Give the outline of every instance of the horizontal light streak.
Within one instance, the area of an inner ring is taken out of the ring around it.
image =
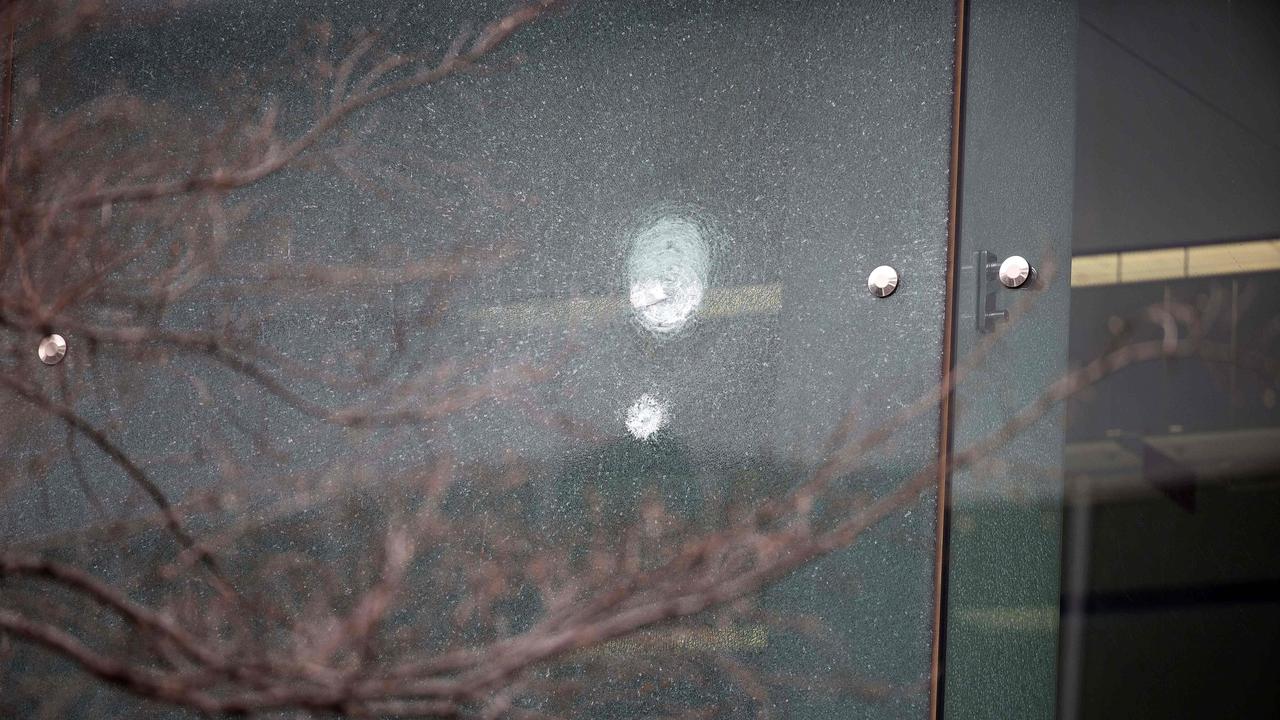
[[[1077,255],[1072,258],[1071,286],[1085,287],[1264,272],[1280,270],[1280,239],[1271,239],[1197,246],[1184,246],[1111,253]]]

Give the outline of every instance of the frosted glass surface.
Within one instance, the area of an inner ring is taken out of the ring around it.
[[[529,627],[543,610],[527,577],[512,577],[491,617],[468,618],[458,599],[476,588],[442,587],[432,563],[480,564],[543,548],[570,558],[601,541],[622,554],[634,528],[659,523],[658,546],[722,527],[744,509],[783,495],[821,467],[850,408],[857,435],[929,391],[940,377],[955,3],[917,2],[613,2],[572,4],[520,32],[492,56],[488,69],[390,98],[347,120],[298,165],[224,198],[234,218],[216,233],[200,205],[182,206],[151,248],[112,273],[110,290],[63,311],[81,325],[227,334],[252,340],[264,378],[174,344],[91,344],[72,327],[63,365],[39,366],[28,333],[3,331],[5,369],[73,407],[140,462],[168,497],[191,510],[191,533],[210,540],[228,568],[305,613],[314,597],[350,596],[376,577],[384,528],[412,508],[431,479],[448,475],[448,511],[472,521],[430,541],[411,573],[383,652],[444,648]],[[927,716],[937,509],[930,494],[868,530],[854,545],[797,571],[753,601],[665,625],[642,638],[558,660],[532,676],[521,706],[570,717],[895,718]],[[67,61],[18,69],[47,90],[25,101],[52,113],[70,112],[109,87],[126,88],[148,105],[145,121],[191,136],[185,146],[197,157],[232,111],[280,108],[279,132],[293,137],[315,120],[315,100],[294,59],[316,51],[314,18],[329,18],[337,60],[359,28],[386,28],[377,52],[443,51],[458,28],[478,27],[507,8],[476,3],[190,3],[169,14],[158,3],[126,2],[133,21],[111,18],[58,54]],[[180,591],[154,570],[179,552],[154,524],[154,510],[99,448],[13,395],[0,395],[5,421],[0,543],[67,558],[155,603]],[[927,411],[835,483],[855,503],[888,491],[936,458],[937,414]],[[72,715],[183,716],[183,711],[140,701],[74,675]],[[95,149],[105,158],[142,149],[173,161],[185,144],[128,134]],[[902,282],[890,298],[872,297],[865,278],[878,265],[895,266]],[[377,409],[393,419],[346,427],[319,417],[340,408]],[[27,650],[17,674],[34,679],[67,669]],[[5,700],[24,712],[45,702],[32,680]],[[120,242],[139,242],[148,230],[111,219]],[[152,307],[130,298],[163,285],[173,296]],[[573,680],[586,689],[554,696],[540,687]],[[190,243],[204,249],[168,276]],[[274,575],[264,564],[295,563]]]

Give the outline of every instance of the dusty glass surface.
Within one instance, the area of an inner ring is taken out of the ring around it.
[[[338,120],[288,163],[251,179],[350,99],[441,61],[459,31],[470,53],[505,4],[191,3],[171,12],[163,3],[129,2],[62,41],[42,43],[17,59],[14,147],[28,148],[16,202],[51,224],[12,226],[0,283],[4,296],[3,548],[80,567],[176,620],[260,679],[302,657],[294,692],[329,699],[332,687],[372,682],[364,669],[548,635],[557,623],[607,632],[566,610],[595,602],[683,615],[685,606],[758,566],[789,528],[833,529],[928,469],[937,452],[934,410],[895,426],[895,440],[846,462],[847,449],[938,383],[941,355],[954,20],[952,3],[583,3],[555,9],[443,80],[393,94]],[[854,541],[762,592],[513,670],[509,712],[578,717],[922,717],[927,714],[936,519],[934,497],[928,491],[887,507]],[[91,717],[185,713],[117,691],[20,642],[7,662],[0,709]],[[135,650],[150,670],[201,665],[67,588],[22,574],[0,589],[5,609],[54,612],[53,621],[104,654]],[[800,518],[760,521],[751,561],[715,555],[715,540],[817,477],[832,484]],[[901,285],[884,300],[866,292],[867,273],[881,264],[897,268]],[[68,338],[63,364],[42,366],[34,349],[46,328]],[[386,705],[315,702],[313,709],[393,714]],[[122,196],[94,194],[121,185],[144,189]]]
[[[965,109],[956,297],[955,364],[959,376],[952,413],[951,450],[953,465],[949,495],[946,645],[943,701],[946,718],[1054,718],[1057,674],[1059,570],[1063,427],[1061,404],[1042,402],[1069,370],[1066,357],[1070,272],[1067,257],[1072,224],[1075,3],[1068,0],[1029,3],[971,3],[967,18]],[[985,251],[995,263],[1018,254],[1038,270],[1038,280],[1014,290],[999,283],[998,263],[981,283],[977,256]],[[1007,320],[979,325],[979,306],[983,312],[1006,312]]]

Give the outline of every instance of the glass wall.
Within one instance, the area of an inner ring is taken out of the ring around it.
[[[479,717],[924,718],[929,712],[936,589],[938,410],[930,399],[940,383],[946,295],[955,25],[953,2],[616,2],[578,3],[128,2],[51,3],[17,30],[9,207],[3,274],[0,550],[0,624],[20,641],[0,657],[0,716],[161,717],[243,711],[384,717],[473,712]],[[879,265],[897,268],[892,294],[868,292],[868,275]],[[36,348],[52,332],[65,340],[65,356]]]
[[[1280,715],[1280,688],[1275,681],[1280,618],[1280,374],[1280,10],[1276,3],[1116,3],[1085,0],[1080,11],[1077,161],[1072,269],[1070,359],[1076,368],[1135,347],[1165,346],[1150,359],[1117,369],[1071,399],[1068,406],[1060,712],[1062,718],[1268,718]]]

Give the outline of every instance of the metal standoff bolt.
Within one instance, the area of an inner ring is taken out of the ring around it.
[[[55,365],[62,361],[66,354],[67,348],[67,344],[63,336],[56,334],[50,334],[42,339],[38,346],[37,353],[40,360],[47,365]]]
[[[867,283],[869,291],[876,297],[883,298],[892,294],[897,288],[899,281],[899,276],[895,269],[889,266],[879,266],[870,273]]]
[[[1035,276],[1035,270],[1024,257],[1015,255],[1007,258],[999,265],[998,277],[1002,285],[1010,289],[1022,287]]]

